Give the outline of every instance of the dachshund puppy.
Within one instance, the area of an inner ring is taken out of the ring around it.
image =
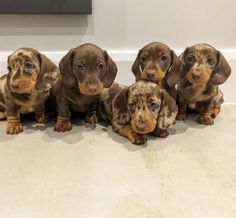
[[[69,131],[72,127],[70,120],[70,109],[80,112],[87,112],[87,121],[91,123],[97,123],[97,117],[96,113],[99,96],[104,87],[107,88],[111,86],[116,76],[117,71],[117,67],[106,51],[93,44],[84,44],[76,48],[70,50],[62,59],[59,64],[59,66],[62,78],[56,92],[57,105],[57,109],[58,115],[54,130],[60,132]]]
[[[35,118],[37,122],[41,123],[45,123],[49,120],[45,114],[45,102],[48,98],[52,89],[60,77],[59,69],[44,55],[35,50],[31,48],[22,48],[12,53],[8,58],[8,73],[0,78],[0,119],[7,118],[7,123],[6,134],[16,134],[22,132],[23,128],[20,119],[20,114],[35,112]]]
[[[180,81],[177,88],[178,96],[178,100],[179,112],[177,118],[179,120],[185,120],[187,117],[187,108],[193,109],[199,113],[197,120],[200,124],[211,125],[214,123],[214,119],[220,111],[221,105],[223,102],[223,95],[218,86],[219,85],[225,82],[230,75],[231,69],[229,65],[224,57],[221,52],[217,50],[210,45],[206,44],[198,44],[188,48],[180,55],[180,59],[184,64],[182,70],[183,77]]]
[[[157,136],[163,138],[169,135],[167,128],[174,123],[177,112],[177,106],[174,100],[165,90],[160,88],[157,84],[147,81],[141,80],[128,87],[125,87],[117,84],[113,84],[112,87],[103,91],[100,96],[100,113],[101,119],[111,122],[114,130],[119,134],[129,139],[133,144],[144,144],[147,140],[146,136],[148,133],[152,133]]]
[[[180,66],[181,68],[181,63],[173,50],[172,50],[166,45],[162,43],[158,42],[152,42],[141,49],[138,54],[134,62],[132,67],[132,71],[136,78],[136,81],[141,80],[139,79],[150,81],[159,84],[163,88],[175,99],[177,95],[175,86],[178,82],[181,76],[179,72]]]

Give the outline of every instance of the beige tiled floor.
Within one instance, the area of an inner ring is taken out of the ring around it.
[[[16,136],[5,135],[5,122],[0,122],[0,218],[236,218],[236,106],[229,106],[225,105],[214,126],[205,127],[194,122],[193,118],[185,122],[179,122],[170,129],[171,135],[166,139],[149,138],[148,146],[136,146],[131,144],[125,139],[112,132],[111,127],[98,126],[95,130],[76,124],[71,132],[60,134],[53,132],[52,124],[48,127],[27,123],[23,133]]]

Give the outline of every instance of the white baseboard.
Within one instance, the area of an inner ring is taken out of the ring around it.
[[[122,83],[128,85],[134,83],[134,77],[131,71],[132,64],[136,57],[138,50],[108,50],[109,54],[117,64],[118,68],[118,73],[116,79],[117,82]],[[232,72],[230,77],[225,84],[220,86],[224,94],[225,101],[226,103],[235,104],[236,102],[236,75],[233,73],[236,69],[236,49],[222,49],[221,51],[224,55],[230,64],[232,69]],[[0,51],[0,76],[7,72],[7,57],[14,51]],[[60,60],[68,51],[40,51],[44,54],[48,56],[51,60],[57,64]],[[180,49],[179,50],[175,50],[177,54],[179,54],[184,51]]]

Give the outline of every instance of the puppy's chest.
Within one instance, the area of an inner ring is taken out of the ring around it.
[[[35,108],[41,104],[48,98],[49,94],[49,92],[35,92],[28,96],[22,96],[21,98],[17,98],[16,97],[15,102],[19,107],[20,105],[20,110],[19,108],[20,113],[24,114],[25,113],[29,113],[35,111]]]
[[[185,99],[188,104],[193,104],[197,102],[205,101],[211,98],[213,93],[208,90],[207,90],[206,86],[187,86],[182,89],[182,93]]]
[[[72,104],[71,105],[73,109],[80,112],[84,112],[91,109],[92,110],[96,110],[96,104],[98,101],[98,96],[92,96],[80,95],[78,96],[73,96],[69,97],[69,101],[70,100]]]

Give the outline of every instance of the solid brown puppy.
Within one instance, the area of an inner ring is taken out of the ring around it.
[[[173,50],[172,50],[166,45],[160,42],[152,42],[141,49],[138,54],[134,62],[132,67],[132,71],[135,76],[137,81],[141,79],[150,81],[159,84],[163,88],[176,100],[176,90],[175,86],[178,82],[181,76],[180,71],[181,63]]]
[[[84,44],[76,48],[70,50],[61,60],[59,65],[62,78],[59,85],[57,87],[57,92],[56,96],[57,100],[57,109],[58,115],[56,124],[54,130],[60,132],[69,131],[72,127],[70,120],[70,108],[79,112],[87,112],[87,121],[91,123],[97,123],[97,118],[96,113],[99,96],[104,87],[107,88],[111,86],[116,76],[117,71],[117,67],[106,51],[93,44]]]
[[[8,73],[0,78],[0,119],[7,118],[7,125],[6,134],[15,134],[22,132],[23,128],[20,119],[20,114],[23,114],[31,112],[35,112],[35,118],[37,122],[42,123],[46,123],[48,119],[45,113],[45,102],[48,98],[50,96],[50,92],[60,77],[59,69],[44,55],[35,50],[31,48],[22,48],[12,53],[8,58]]]
[[[177,106],[174,100],[165,90],[160,88],[157,84],[147,81],[140,80],[128,87],[125,87],[117,84],[113,84],[112,87],[103,91],[100,96],[100,115],[103,120],[111,122],[114,129],[117,133],[129,139],[133,144],[143,144],[147,141],[146,136],[149,132],[159,137],[166,137],[169,135],[167,128],[174,123],[177,112]]]
[[[214,123],[214,119],[220,111],[221,105],[223,102],[223,95],[218,86],[219,85],[225,82],[230,75],[231,72],[231,68],[222,54],[222,53],[210,45],[206,44],[198,44],[187,48],[180,56],[180,60],[184,63],[182,70],[183,77],[180,81],[177,88],[178,94],[178,100],[179,112],[177,118],[179,120],[185,120],[187,117],[187,109],[190,108],[196,110],[199,114],[197,119],[199,123],[207,125],[211,125]]]

